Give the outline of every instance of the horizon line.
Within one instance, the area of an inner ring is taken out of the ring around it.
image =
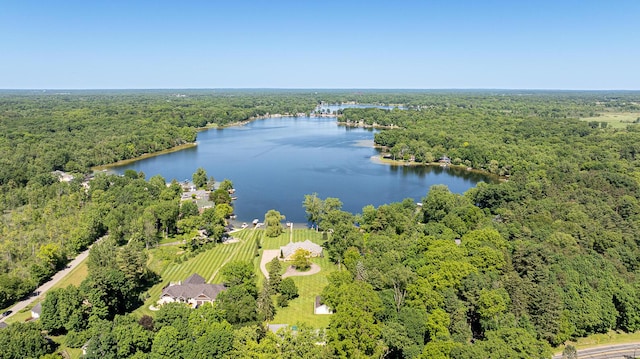
[[[50,88],[0,88],[0,91],[155,91],[178,90],[307,90],[332,90],[351,91],[355,90],[366,91],[378,91],[382,90],[395,91],[550,91],[573,92],[601,92],[606,91],[619,92],[624,91],[635,92],[639,92],[640,89],[608,88],[595,89],[555,88],[529,88],[469,87],[460,87],[424,88],[378,87],[282,87],[154,87],[144,88],[140,87],[122,88],[109,87],[101,88],[94,87],[82,88],[59,88],[54,87]]]

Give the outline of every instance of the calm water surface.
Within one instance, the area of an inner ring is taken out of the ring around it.
[[[208,130],[198,134],[198,146],[180,151],[145,159],[126,165],[112,168],[115,173],[122,173],[128,169],[145,172],[147,178],[159,174],[168,181],[190,179],[197,168],[202,167],[218,181],[227,178],[233,181],[237,197],[234,207],[240,221],[249,221],[256,217],[262,220],[269,209],[276,209],[286,216],[289,221],[306,222],[302,202],[305,194],[317,192],[320,197],[338,197],[344,204],[343,209],[357,214],[368,204],[378,205],[400,201],[409,196],[419,202],[427,194],[429,187],[435,184],[446,184],[452,192],[461,193],[487,178],[479,174],[436,167],[391,166],[376,163],[370,158],[379,153],[371,146],[375,131],[369,129],[338,127],[335,118],[288,117],[258,120],[241,127]]]

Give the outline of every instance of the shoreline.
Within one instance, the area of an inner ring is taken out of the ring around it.
[[[150,153],[146,153],[140,156],[111,163],[90,167],[91,171],[96,172],[106,170],[135,162],[144,159],[179,151],[197,146],[197,140],[196,142],[188,143],[176,146],[156,152]],[[218,125],[214,123],[209,124],[203,127],[199,127],[195,128],[197,132],[201,132],[216,129],[222,129],[232,127],[239,127],[244,126],[254,121],[271,118],[288,117],[298,117],[298,115],[293,115],[287,114],[283,115],[277,114],[254,117],[252,117],[246,120],[232,122],[224,125]]]
[[[423,166],[428,167],[432,167],[453,168],[457,170],[463,170],[467,172],[480,174],[487,177],[492,178],[500,182],[503,182],[508,180],[506,177],[493,174],[482,170],[476,169],[462,165],[455,165],[451,164],[447,165],[442,165],[436,162],[427,163],[415,162],[409,162],[402,160],[395,160],[382,158],[380,155],[375,155],[370,157],[371,161],[377,164],[386,165],[398,166],[413,167],[418,167]]]
[[[382,129],[398,129],[401,127],[394,125],[383,125],[373,124],[371,125],[358,122],[349,122],[337,121],[337,124],[342,126],[349,127],[365,128]]]
[[[385,165],[415,167],[423,166],[442,167],[453,168],[459,170],[464,170],[468,172],[480,174],[494,179],[499,182],[508,181],[507,177],[496,175],[483,170],[475,169],[462,165],[455,165],[451,164],[444,166],[436,162],[431,163],[409,162],[402,160],[398,160],[386,159],[379,155],[370,156],[370,160],[375,163]],[[92,172],[108,170],[114,167],[118,167],[144,159],[162,155],[179,151],[197,146],[197,140],[196,142],[183,144],[164,150],[152,153],[147,153],[134,158],[123,160],[108,164],[91,167]],[[216,124],[210,124],[204,127],[195,128],[199,132],[214,129],[222,129],[232,127],[239,127],[244,126],[254,121],[271,118],[292,117],[299,117],[304,114],[269,114],[261,116],[253,117],[246,120],[232,122],[221,126]],[[361,123],[336,121],[337,126],[382,129],[389,129],[400,128],[397,126],[369,125]],[[354,145],[360,147],[382,148],[382,146],[377,145],[371,140],[362,140]],[[325,116],[328,117],[335,117],[338,121],[338,115]],[[314,117],[310,115],[307,117]]]
[[[197,147],[197,142],[193,142],[176,146],[163,150],[156,152],[150,153],[146,153],[140,156],[128,159],[118,161],[113,163],[91,167],[90,169],[94,172],[106,170],[116,167],[124,165],[144,159],[179,151],[189,148]]]

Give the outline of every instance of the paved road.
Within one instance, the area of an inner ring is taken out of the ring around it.
[[[640,357],[640,343],[631,343],[629,344],[611,345],[582,349],[577,351],[577,358],[582,359],[627,359]],[[563,355],[560,354],[553,356],[553,359],[561,359]]]
[[[12,316],[20,311],[36,300],[40,300],[44,298],[45,293],[61,280],[83,261],[88,256],[90,248],[82,252],[68,264],[66,268],[58,272],[47,282],[43,284],[34,291],[34,293],[40,293],[19,302],[9,309],[13,312],[6,317],[0,318],[0,322],[4,322],[4,320]]]

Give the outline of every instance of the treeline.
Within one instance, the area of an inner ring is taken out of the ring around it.
[[[609,111],[638,111],[638,93],[399,93],[396,98],[377,93],[319,94],[300,94],[301,102],[314,98],[330,102],[350,101],[392,103],[406,97],[407,110],[344,110],[344,119],[399,126],[376,134],[376,142],[403,159],[449,156],[453,162],[510,177],[501,184],[481,184],[463,195],[451,194],[445,186],[432,187],[419,206],[411,200],[363,209],[361,215],[343,212],[339,200],[305,196],[304,205],[310,221],[326,232],[326,254],[343,269],[331,274],[322,299],[335,311],[325,332],[302,328],[296,336],[286,331],[277,335],[260,328],[276,309],[268,298],[273,288],[255,286],[254,269],[240,263],[226,270],[225,278],[230,287],[214,306],[191,311],[175,306],[164,307],[153,320],[121,316],[140,303],[139,293],[156,279],[140,263],[144,262],[143,249],[162,236],[200,229],[221,224],[219,216],[196,215],[191,205],[181,206],[176,182],[167,188],[164,178],[143,179],[144,175],[130,172],[125,176],[97,176],[86,193],[79,183],[61,184],[44,173],[25,185],[4,186],[3,199],[18,197],[24,205],[2,216],[2,281],[1,289],[18,288],[32,276],[31,264],[46,268],[57,265],[62,253],[108,233],[110,238],[97,244],[89,279],[79,288],[58,293],[57,298],[75,298],[73,304],[43,306],[43,313],[60,320],[46,327],[54,333],[67,333],[68,346],[77,346],[91,337],[91,353],[107,353],[114,357],[312,357],[465,358],[550,358],[550,347],[578,337],[611,330],[634,331],[640,330],[640,227],[640,169],[637,156],[640,132],[632,125],[625,129],[613,129],[578,121],[574,118]],[[38,331],[19,327],[23,340],[35,343],[32,357],[53,350]],[[5,333],[15,333],[14,328],[0,334],[0,342],[11,348],[20,348]],[[229,101],[235,101],[236,92],[228,93]],[[44,308],[62,308],[68,312],[52,311]],[[15,258],[24,258],[24,264],[16,265]]]
[[[191,200],[181,201],[182,187],[174,180],[168,187],[165,179],[158,175],[145,181],[144,174],[128,170],[124,176],[99,173],[90,183],[88,191],[76,180],[69,183],[55,181],[48,185],[35,186],[31,185],[27,187],[33,194],[35,202],[4,215],[1,223],[0,252],[0,307],[6,307],[29,293],[67,263],[68,259],[86,248],[99,238],[107,234],[114,245],[138,243],[144,248],[152,247],[163,237],[171,236],[185,241],[185,249],[195,251],[208,243],[220,241],[225,233],[225,219],[233,211],[227,203],[200,212],[197,205]]]
[[[183,303],[168,303],[159,308],[153,317],[145,315],[138,317],[123,314],[141,303],[136,298],[146,286],[153,283],[154,277],[145,267],[146,257],[140,243],[117,248],[113,243],[101,242],[90,252],[88,277],[79,287],[71,286],[49,292],[42,306],[42,314],[37,322],[26,325],[18,323],[0,332],[0,343],[4,344],[2,358],[37,357],[55,351],[56,347],[46,340],[42,330],[51,335],[62,335],[64,345],[71,348],[85,347],[85,358],[246,358],[266,355],[271,358],[326,358],[328,350],[319,344],[324,340],[324,332],[304,325],[299,326],[295,333],[288,330],[274,334],[261,324],[266,320],[271,320],[276,312],[270,295],[277,293],[286,301],[298,295],[292,278],[281,279],[278,259],[270,269],[273,275],[259,292],[256,285],[255,270],[251,262],[230,262],[221,269],[227,289],[218,294],[214,305],[205,304],[193,310]]]
[[[270,113],[292,113],[310,111],[317,104],[316,95],[289,92],[185,91],[178,92],[166,91],[133,92],[129,91],[75,91],[60,94],[18,91],[0,93],[0,250],[0,307],[5,307],[27,294],[67,263],[67,258],[74,255],[106,233],[119,238],[131,235],[132,222],[139,228],[137,236],[151,242],[158,232],[170,235],[177,222],[179,189],[176,184],[168,194],[164,178],[153,178],[146,184],[143,174],[132,174],[125,178],[98,177],[87,191],[83,182],[91,167],[162,150],[196,140],[196,129],[211,124],[223,125]],[[225,211],[221,207],[216,214],[205,212],[206,223],[218,223],[210,227],[212,238],[223,232],[219,221]],[[74,173],[75,179],[68,183],[61,182],[52,173],[55,169]],[[203,227],[202,220],[192,220],[182,222],[180,230],[187,232]],[[202,241],[189,240],[193,249],[200,247]],[[158,225],[145,224],[157,219]]]
[[[526,96],[502,96],[498,99],[484,95],[475,97],[455,96],[430,98],[417,108],[405,110],[359,109],[344,109],[341,121],[356,123],[361,121],[368,125],[393,126],[400,128],[378,132],[375,136],[375,143],[383,147],[395,159],[414,160],[418,162],[429,163],[446,156],[450,158],[453,164],[471,167],[500,175],[509,175],[519,171],[541,166],[553,166],[566,161],[579,162],[586,166],[595,166],[599,159],[591,154],[589,148],[608,148],[615,145],[613,152],[632,158],[637,151],[637,132],[634,126],[625,131],[602,131],[602,122],[597,125],[575,119],[609,111],[640,111],[637,100],[629,95],[623,98],[592,94],[579,97],[573,94],[552,96],[547,94]]]
[[[410,201],[373,208],[367,206],[359,216],[332,210],[319,217],[309,210],[309,218],[319,222],[320,228],[332,230],[326,248],[336,263],[342,263],[349,271],[333,275],[323,297],[336,311],[329,328],[340,329],[340,335],[328,338],[341,343],[333,348],[335,356],[352,356],[362,352],[374,356],[386,353],[392,357],[510,358],[515,357],[549,357],[549,344],[557,345],[571,339],[611,330],[634,331],[640,330],[639,229],[640,170],[636,152],[640,132],[632,125],[625,129],[596,128],[568,116],[580,102],[568,96],[569,109],[547,112],[543,107],[523,118],[499,113],[485,113],[474,106],[400,111],[345,109],[345,117],[397,124],[401,129],[384,130],[376,135],[376,142],[391,151],[400,144],[407,160],[418,146],[435,158],[449,156],[456,162],[510,176],[509,181],[499,184],[482,184],[461,196],[449,192],[444,186],[432,187],[419,208]],[[364,331],[359,334],[379,340],[364,341],[353,335],[357,327]],[[347,318],[364,318],[362,322],[350,327]],[[620,103],[619,111],[638,104]],[[523,104],[534,108],[535,104],[523,98]],[[567,113],[559,117],[548,113]],[[364,289],[370,294],[360,296]]]
[[[316,95],[284,92],[247,93],[225,92],[182,91],[178,92],[118,93],[77,92],[66,94],[44,94],[6,93],[0,94],[0,168],[0,186],[5,190],[24,186],[40,174],[58,170],[83,173],[93,166],[106,164],[163,150],[182,144],[195,141],[197,128],[212,124],[223,125],[270,113],[294,113],[311,111],[317,103]]]

